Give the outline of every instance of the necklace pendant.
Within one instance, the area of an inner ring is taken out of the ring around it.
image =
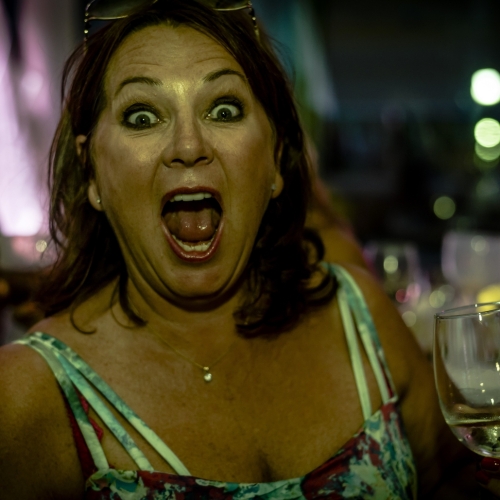
[[[204,379],[207,383],[211,381],[212,379],[212,375],[209,370],[211,369],[208,367],[203,367],[204,372],[205,370]]]

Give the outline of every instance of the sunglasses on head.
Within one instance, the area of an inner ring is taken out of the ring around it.
[[[145,7],[153,5],[158,1],[166,1],[164,0],[92,0],[87,5],[85,10],[84,25],[84,43],[86,46],[89,33],[91,21],[109,21],[126,18],[138,12]],[[196,0],[200,3],[218,11],[235,11],[244,9],[248,9],[253,23],[255,34],[259,41],[259,32],[253,6],[251,0]]]

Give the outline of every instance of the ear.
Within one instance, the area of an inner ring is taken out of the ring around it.
[[[271,198],[277,198],[281,193],[283,189],[284,183],[283,179],[280,172],[278,171],[275,173]]]
[[[87,136],[81,134],[76,137],[75,142],[76,147],[78,156],[82,159],[83,147],[84,144],[87,140]]]
[[[95,179],[91,179],[87,191],[88,195],[88,199],[93,208],[98,211],[103,211],[101,200]],[[75,142],[77,153],[82,162],[84,153],[83,147],[87,140],[87,136],[81,134],[76,137]]]
[[[87,190],[89,202],[95,210],[99,211],[103,211],[103,209],[99,192],[95,179],[91,179]]]
[[[89,202],[95,210],[99,211],[103,211],[103,209],[99,192],[95,179],[91,179],[89,183],[88,190],[87,188],[88,198]]]

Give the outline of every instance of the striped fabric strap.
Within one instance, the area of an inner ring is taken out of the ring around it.
[[[343,325],[345,333],[353,371],[362,409],[364,421],[370,417],[372,412],[369,391],[365,375],[355,327],[345,292],[342,288],[338,292],[338,301]]]
[[[68,377],[79,390],[107,426],[134,460],[141,470],[154,470],[130,436],[100,399],[92,387],[93,385],[144,438],[174,470],[178,475],[190,475],[189,471],[172,451],[153,430],[149,428],[97,374],[89,365],[72,350],[61,341],[41,332],[36,332],[26,339],[28,341],[41,343],[58,356],[59,361]]]
[[[345,293],[351,309],[367,356],[374,373],[382,398],[383,404],[387,403],[396,393],[394,384],[387,365],[382,347],[380,343],[376,328],[369,310],[361,290],[350,274],[343,268],[337,265],[329,264],[328,267],[335,275]]]
[[[100,470],[110,468],[95,431],[88,418],[87,414],[83,408],[78,395],[70,379],[62,367],[56,354],[42,343],[30,338],[24,338],[16,342],[30,347],[40,354],[50,367],[63,392],[74,415],[78,425],[86,442],[95,465]]]
[[[64,369],[75,386],[89,403],[97,414],[122,445],[134,461],[140,470],[145,470],[151,472],[155,470],[133,440],[109,409],[96,395],[94,391],[83,376],[60,354],[59,359]]]

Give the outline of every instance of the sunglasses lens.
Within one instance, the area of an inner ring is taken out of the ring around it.
[[[216,10],[236,10],[241,9],[249,5],[249,0],[201,0],[201,4],[202,3]]]
[[[95,0],[88,5],[88,18],[90,19],[111,20],[131,16],[146,6],[154,4],[157,0]]]

